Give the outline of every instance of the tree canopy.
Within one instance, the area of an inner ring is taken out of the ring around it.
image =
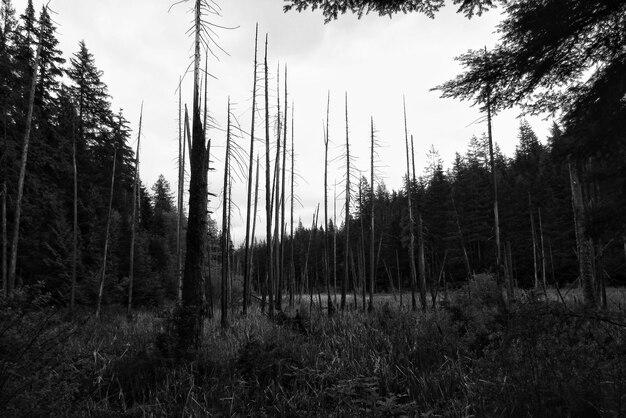
[[[439,11],[445,4],[445,0],[285,0],[288,4],[283,7],[285,12],[295,9],[299,12],[310,8],[312,10],[320,9],[325,17],[327,22],[337,19],[340,14],[344,14],[350,12],[357,14],[359,18],[366,14],[373,13],[377,13],[382,16],[386,15],[391,16],[397,13],[407,13],[414,12],[423,13],[430,17],[434,17],[435,13]],[[484,12],[494,7],[499,3],[503,3],[503,0],[452,0],[453,5],[458,6],[457,12],[462,13],[469,18],[475,15],[480,15]]]

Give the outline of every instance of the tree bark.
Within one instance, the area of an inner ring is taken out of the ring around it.
[[[200,111],[199,77],[200,73],[200,36],[202,21],[202,0],[196,0],[195,5],[194,76],[192,139],[190,154],[190,172],[189,201],[188,208],[189,212],[186,239],[186,251],[182,295],[182,308],[179,323],[180,346],[184,349],[201,347],[204,327],[205,295],[204,290],[205,280],[204,273],[206,253],[207,221],[207,192],[206,149]]]

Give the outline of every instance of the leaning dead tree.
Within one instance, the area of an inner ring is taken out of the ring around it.
[[[16,281],[17,251],[18,247],[20,223],[21,209],[28,154],[31,133],[33,114],[35,94],[40,64],[40,59],[42,48],[42,42],[44,31],[40,29],[39,43],[37,49],[31,83],[25,132],[23,141],[17,192],[14,215],[13,230],[13,235],[11,243],[11,249],[7,288],[7,294],[12,294]],[[44,6],[42,13],[47,12],[47,6]]]
[[[95,317],[99,318],[101,310],[101,306],[105,281],[106,275],[106,267],[108,250],[110,226],[111,219],[112,205],[114,193],[115,177],[117,153],[117,148],[115,144],[114,145],[110,191],[108,209],[105,232],[103,256],[101,277],[100,278]]]
[[[137,211],[139,176],[139,163],[140,143],[142,126],[143,106],[143,101],[141,106],[137,141],[137,145],[135,159],[135,169],[133,185],[133,197],[131,221],[131,237],[129,263],[129,281],[127,305],[127,316],[130,318],[132,314],[132,299],[134,275],[134,259]]]

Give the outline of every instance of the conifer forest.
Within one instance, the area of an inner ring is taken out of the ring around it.
[[[74,39],[74,50],[61,50],[60,35],[72,16],[55,12],[55,2],[0,0],[0,190],[2,290],[0,296],[0,417],[320,416],[353,417],[626,417],[626,1],[614,0],[267,0],[286,20],[313,14],[320,32],[343,20],[377,19],[391,25],[403,15],[423,15],[437,25],[443,15],[471,20],[500,15],[493,42],[485,40],[455,58],[456,72],[423,92],[473,109],[480,134],[465,138],[450,160],[439,155],[448,139],[420,135],[423,116],[412,105],[419,94],[408,85],[382,113],[363,118],[353,109],[368,107],[348,89],[323,91],[322,123],[307,110],[294,80],[299,69],[273,52],[274,36],[259,17],[247,45],[246,77],[236,81],[249,95],[215,100],[213,69],[231,65],[222,41],[241,29],[223,24],[222,0],[165,0],[157,26],[180,14],[189,22],[180,77],[157,81],[176,107],[159,139],[154,137],[150,112],[162,105],[134,97],[136,108],[119,110],[116,93],[110,85],[88,40]],[[516,111],[513,152],[503,152],[498,117]],[[174,169],[148,179],[157,164],[148,151],[161,147]],[[442,115],[442,125],[467,125],[469,121]],[[540,134],[531,121],[539,114],[547,128]],[[397,135],[387,133],[381,119],[394,121]],[[142,65],[121,56],[115,66]],[[318,153],[302,151],[313,140]],[[426,64],[419,71],[438,72]]]

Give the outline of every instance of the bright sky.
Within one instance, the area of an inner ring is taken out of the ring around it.
[[[295,193],[301,203],[296,205],[295,224],[301,216],[304,225],[310,225],[313,212],[318,202],[323,205],[324,152],[322,122],[326,117],[326,92],[331,91],[330,116],[330,139],[329,200],[333,197],[333,183],[337,181],[338,211],[343,207],[343,159],[345,138],[344,93],[348,92],[351,152],[357,157],[356,165],[369,179],[369,129],[372,116],[381,147],[378,151],[380,179],[391,189],[400,189],[405,170],[404,135],[402,96],[406,96],[409,132],[414,134],[417,170],[421,173],[426,165],[426,153],[432,144],[438,150],[446,168],[450,167],[455,151],[465,153],[469,139],[486,131],[486,125],[473,123],[482,116],[468,103],[439,98],[439,93],[428,91],[458,74],[462,70],[454,58],[468,50],[492,46],[496,41],[495,28],[501,17],[497,10],[469,20],[456,14],[454,6],[448,6],[432,20],[420,14],[396,15],[392,19],[371,15],[360,19],[348,14],[326,25],[320,11],[283,14],[281,0],[215,0],[221,8],[221,17],[209,17],[216,24],[237,29],[227,30],[215,28],[220,46],[228,55],[215,48],[218,59],[210,57],[209,105],[210,113],[221,128],[225,128],[228,95],[233,103],[233,110],[243,130],[250,131],[255,22],[259,24],[261,54],[265,33],[269,35],[268,59],[271,76],[271,112],[275,113],[276,68],[281,63],[281,103],[283,99],[283,63],[288,65],[288,102],[295,105],[295,138],[297,183]],[[58,29],[59,46],[68,62],[82,38],[92,54],[112,97],[113,111],[122,107],[134,130],[138,126],[140,103],[144,101],[140,178],[149,188],[162,173],[176,191],[178,140],[178,80],[191,63],[192,39],[187,33],[192,21],[191,1],[173,6],[175,0],[52,0],[50,4]],[[518,113],[512,110],[497,115],[493,121],[494,139],[506,155],[511,156],[517,143]],[[246,180],[235,176],[232,195],[235,206],[232,222],[232,239],[239,244],[245,235]],[[208,134],[213,139],[212,158],[216,171],[210,174],[210,191],[221,195],[225,137],[225,129],[211,129]],[[264,184],[261,180],[257,237],[262,239],[264,228]],[[538,118],[527,118],[540,138],[544,142],[550,124]],[[183,86],[183,101],[190,104],[192,96],[190,73]],[[221,207],[215,199],[209,206],[220,224]],[[24,11],[27,0],[13,0],[18,15]],[[258,141],[254,147],[264,162],[264,142]],[[245,149],[249,149],[249,136],[234,139]],[[264,139],[264,127],[257,123],[257,137]],[[263,107],[263,97],[257,97],[258,110]],[[34,0],[35,8],[40,11],[42,0]]]

